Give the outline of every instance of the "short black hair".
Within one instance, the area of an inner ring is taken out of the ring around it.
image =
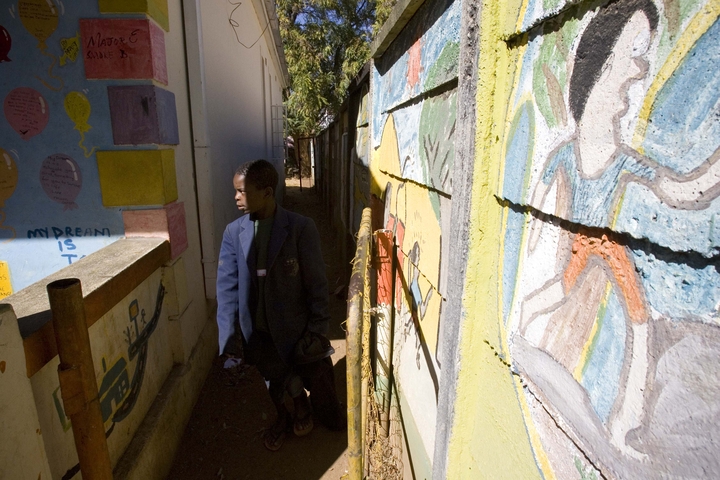
[[[238,167],[235,173],[236,176],[245,176],[245,181],[250,183],[258,189],[263,189],[269,187],[271,187],[275,193],[279,179],[277,171],[271,163],[263,159],[259,159],[244,163],[239,167]]]
[[[569,96],[570,109],[574,119],[578,122],[583,114],[590,92],[600,78],[603,67],[613,50],[617,41],[625,26],[636,12],[642,11],[648,20],[651,31],[655,32],[659,19],[657,7],[652,0],[617,0],[604,5],[592,19],[583,33],[575,55],[574,65],[570,81]]]

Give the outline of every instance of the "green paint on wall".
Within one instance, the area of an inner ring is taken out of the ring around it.
[[[459,43],[452,42],[448,42],[444,47],[435,63],[430,68],[424,86],[425,91],[429,90],[457,78],[458,65],[459,59]]]
[[[451,195],[452,171],[455,154],[454,150],[457,104],[457,92],[454,90],[429,99],[424,102],[420,118],[419,128],[420,158],[424,182],[435,189]],[[440,206],[439,195],[435,192],[431,192],[430,196],[435,216],[439,221],[440,215]]]
[[[399,384],[394,381],[396,396],[399,400],[403,429],[412,465],[415,480],[428,480],[432,479],[432,463],[428,456],[418,428],[409,405],[406,400],[405,396],[399,388]]]

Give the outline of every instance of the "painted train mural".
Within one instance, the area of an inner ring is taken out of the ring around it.
[[[507,39],[511,68],[499,198],[504,207],[500,294],[500,316],[513,371],[523,380],[515,383],[533,453],[543,477],[596,478],[598,473],[619,478],[712,477],[720,475],[718,424],[720,420],[720,275],[717,258],[720,238],[716,223],[720,199],[720,1],[624,0],[569,5],[529,0],[520,6],[514,34]]]

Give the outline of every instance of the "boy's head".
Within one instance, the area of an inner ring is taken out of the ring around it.
[[[245,163],[237,169],[233,179],[233,183],[235,190],[235,198],[238,208],[261,219],[273,215],[275,208],[274,194],[278,181],[278,175],[274,166],[266,160],[261,159]]]

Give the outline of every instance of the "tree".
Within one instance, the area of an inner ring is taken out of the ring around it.
[[[277,0],[277,10],[291,82],[287,102],[290,133],[295,136],[305,136],[315,134],[332,121],[346,97],[348,85],[369,57],[371,40],[376,21],[375,9],[377,0]],[[378,0],[385,3],[393,0]]]

